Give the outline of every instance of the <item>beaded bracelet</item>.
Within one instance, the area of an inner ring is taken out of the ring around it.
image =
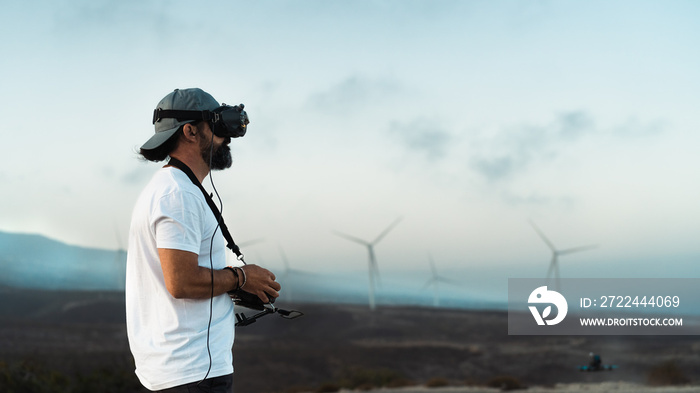
[[[238,274],[236,271],[237,267],[228,266],[224,267],[224,270],[231,270],[236,278],[236,289],[234,289],[234,291],[239,289],[241,288],[239,275]]]
[[[243,289],[243,288],[247,281],[247,278],[244,270],[240,267],[235,267],[242,273],[243,279],[243,283],[239,285],[239,288],[237,289]]]
[[[231,270],[234,274],[236,276],[237,282],[237,288],[234,290],[238,290],[243,288],[247,281],[247,278],[245,272],[242,268],[238,267],[231,266],[227,266],[223,269]],[[240,271],[242,276],[243,276],[243,281],[241,284],[240,275],[239,277],[238,271]]]

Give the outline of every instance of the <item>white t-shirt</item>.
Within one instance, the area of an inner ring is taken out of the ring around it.
[[[212,244],[212,239],[216,226],[216,220],[199,188],[178,168],[168,167],[158,171],[139,197],[134,208],[130,230],[126,280],[126,310],[127,332],[131,351],[135,359],[136,374],[143,385],[150,390],[158,390],[202,380],[210,366],[207,349],[207,328],[210,316],[210,299],[175,299],[166,288],[157,248],[184,250],[198,254],[199,266],[210,268],[210,248],[214,270],[226,267],[226,249],[221,230],[217,230]],[[225,294],[213,299],[209,340],[212,363],[208,378],[233,373],[232,349],[234,338],[235,318],[231,298]]]

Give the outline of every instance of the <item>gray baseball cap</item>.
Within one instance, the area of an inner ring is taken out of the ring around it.
[[[156,109],[167,110],[191,110],[195,111],[212,110],[217,109],[220,105],[210,94],[198,88],[191,88],[187,89],[176,89],[172,92],[164,97],[158,104]],[[179,121],[174,118],[162,118],[155,122],[155,133],[146,143],[141,146],[141,149],[150,150],[157,148],[171,137],[182,125],[192,122],[192,120],[187,120]]]

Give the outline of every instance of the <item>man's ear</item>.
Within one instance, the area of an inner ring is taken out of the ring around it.
[[[184,137],[187,141],[192,142],[197,142],[196,137],[198,133],[198,128],[189,123],[188,123],[183,126],[183,131]]]

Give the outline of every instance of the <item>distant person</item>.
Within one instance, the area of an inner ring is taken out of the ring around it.
[[[154,114],[155,134],[140,148],[140,154],[147,160],[157,162],[170,158],[169,163],[157,171],[136,202],[132,215],[127,263],[126,294],[127,333],[139,380],[149,390],[167,392],[233,392],[233,360],[232,351],[235,321],[233,303],[227,292],[240,289],[258,296],[265,304],[279,296],[280,286],[272,272],[258,266],[227,267],[225,241],[214,214],[199,186],[211,171],[229,168],[232,162],[229,144],[232,137],[242,136],[246,132],[247,116],[241,107],[221,106],[212,96],[200,89],[174,90],[161,100]],[[187,176],[187,170],[193,174],[194,179]],[[222,114],[217,120],[213,113]]]
[[[590,354],[589,352],[590,361],[590,365],[589,365],[592,370],[600,370],[602,366],[602,360],[600,356],[591,352]]]

